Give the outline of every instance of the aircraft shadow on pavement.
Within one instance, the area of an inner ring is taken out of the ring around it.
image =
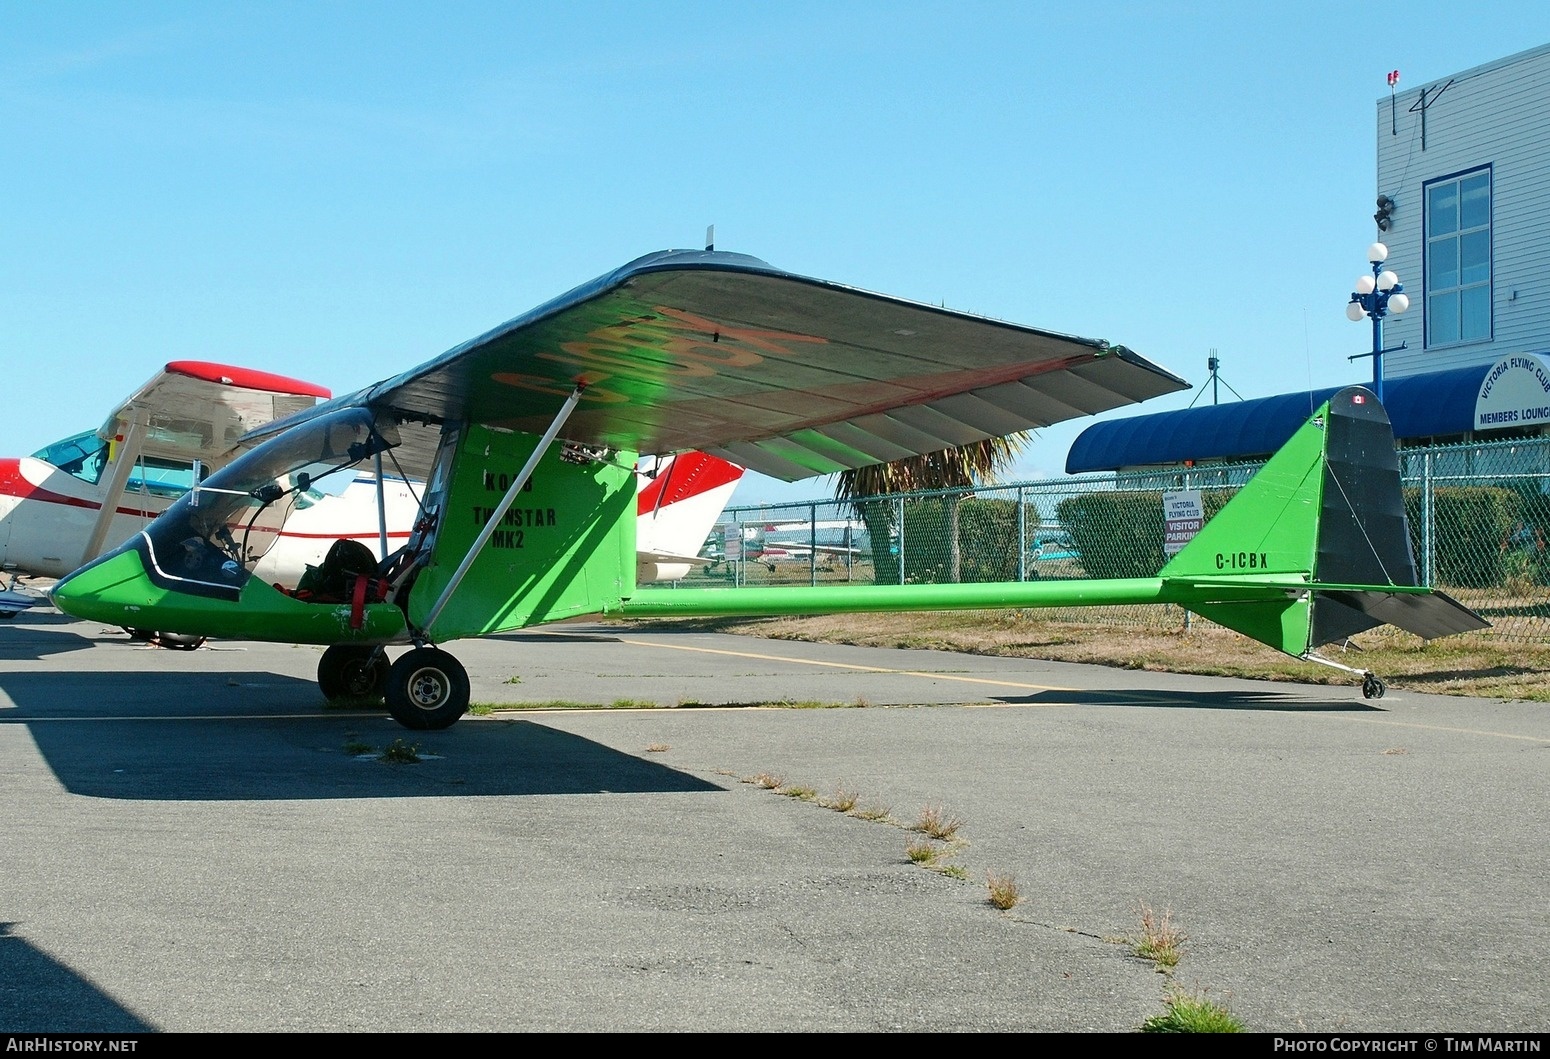
[[[54,626],[67,626],[71,622],[56,614],[26,614],[0,626],[0,660],[11,661],[39,660],[51,655],[88,649],[96,645],[96,641],[70,628]]]
[[[1022,696],[996,696],[994,700],[1010,704],[1041,705],[1065,704],[1104,707],[1233,710],[1304,713],[1339,712],[1388,712],[1368,702],[1337,698],[1341,691],[1332,688],[1333,695],[1328,701],[1310,700],[1305,694],[1264,690],[1170,691],[1093,690],[1051,691]]]
[[[489,640],[522,643],[615,643],[620,640],[620,636],[608,633],[596,632],[568,632],[518,631],[514,632],[493,634],[482,638]]]
[[[0,922],[0,1011],[0,1025],[9,1033],[144,1033],[156,1030],[126,1009],[86,979],[13,933],[14,923]],[[60,1018],[67,1011],[68,1019]]]
[[[725,789],[654,762],[525,720],[466,718],[444,731],[414,732],[401,727],[382,710],[326,709],[313,682],[270,673],[160,674],[95,672],[89,682],[62,686],[59,673],[5,674],[0,685],[15,707],[0,710],[0,725],[27,725],[37,748],[60,783],[72,794],[93,797],[162,801],[301,799],[684,792],[711,792]],[[382,757],[394,745],[413,750],[419,761],[391,762]],[[133,689],[110,701],[108,689]]]

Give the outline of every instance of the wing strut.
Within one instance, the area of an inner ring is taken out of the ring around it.
[[[102,502],[78,565],[83,565],[96,558],[102,551],[118,508],[119,502],[134,467],[142,453],[147,427],[144,412],[136,415],[123,430],[123,441],[118,444],[112,471],[102,496]],[[144,500],[140,508],[145,509]]]
[[[429,610],[421,626],[425,631],[433,628],[436,619],[488,540],[492,535],[541,460],[553,443],[558,433],[577,405],[584,389],[584,384],[579,384],[568,397],[553,421],[540,440],[526,464],[505,493],[438,598]]]
[[[382,454],[380,448],[373,456],[377,490],[376,499],[379,518],[379,554],[384,561],[389,555],[388,546],[388,536],[383,473]]]

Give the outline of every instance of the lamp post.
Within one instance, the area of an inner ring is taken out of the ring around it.
[[[1409,306],[1409,297],[1404,293],[1397,274],[1382,267],[1388,255],[1388,249],[1381,241],[1369,245],[1368,254],[1372,274],[1359,277],[1346,309],[1347,318],[1358,323],[1364,316],[1372,319],[1373,335],[1371,352],[1347,358],[1353,360],[1366,356],[1373,357],[1373,390],[1381,404],[1384,398],[1382,359],[1384,354],[1405,349],[1405,343],[1391,349],[1383,348],[1383,320],[1391,312],[1397,315],[1406,311]]]

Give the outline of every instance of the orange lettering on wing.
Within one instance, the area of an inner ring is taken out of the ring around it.
[[[693,377],[704,377],[716,374],[713,367],[676,358],[656,359],[641,353],[660,352],[652,347],[633,347],[616,343],[593,340],[560,343],[560,348],[567,357],[553,352],[536,354],[536,358],[582,365],[596,365],[611,368],[628,375],[673,375]]]
[[[550,378],[511,372],[498,372],[491,375],[492,381],[505,385],[532,391],[566,397],[571,394],[572,388]],[[608,378],[606,374],[590,373],[576,380],[585,385],[581,400],[599,403],[629,403],[629,396],[599,387],[597,383]]]
[[[657,307],[655,311],[678,322],[681,327],[700,332],[718,334],[725,340],[744,343],[776,355],[790,355],[794,352],[784,346],[780,342],[793,343],[827,344],[827,339],[790,332],[732,327],[699,317],[685,311],[667,307]]]

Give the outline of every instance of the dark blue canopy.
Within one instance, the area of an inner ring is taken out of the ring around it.
[[[1342,387],[1331,387],[1231,403],[1139,416],[1094,424],[1078,435],[1067,456],[1066,471],[1071,474],[1204,460],[1248,460],[1267,456],[1279,449],[1319,406]],[[1384,379],[1384,403],[1397,439],[1404,440],[1461,435],[1473,431],[1476,400],[1491,363],[1443,371]]]

